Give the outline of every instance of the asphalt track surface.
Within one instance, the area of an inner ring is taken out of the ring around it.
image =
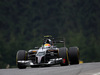
[[[63,66],[55,65],[57,66],[45,67],[32,68],[28,67],[25,69],[12,68],[10,69],[0,69],[0,75],[100,75],[100,62],[95,62],[97,63],[87,63],[76,65]]]

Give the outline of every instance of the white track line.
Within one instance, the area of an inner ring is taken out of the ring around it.
[[[92,75],[100,75],[100,72],[96,73]]]

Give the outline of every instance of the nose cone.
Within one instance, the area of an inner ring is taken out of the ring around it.
[[[43,56],[37,56],[38,62],[37,60],[38,64],[40,64]]]

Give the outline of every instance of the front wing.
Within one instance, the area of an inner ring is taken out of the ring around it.
[[[51,60],[47,63],[38,63],[40,64],[36,63],[33,63],[32,60],[30,60],[24,61],[26,60],[17,61],[17,63],[28,66],[34,66],[41,65],[39,66],[46,65],[51,65],[60,64],[62,62],[62,58],[57,58],[55,59],[49,59]]]

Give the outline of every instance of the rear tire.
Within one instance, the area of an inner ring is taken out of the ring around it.
[[[79,64],[79,48],[77,47],[70,47],[68,51],[70,63],[70,65]]]
[[[25,50],[19,50],[17,53],[16,57],[16,63],[18,68],[21,69],[25,69],[26,67],[26,65],[21,63],[18,63],[17,61],[26,60],[27,60],[27,54]]]
[[[62,66],[64,66],[69,65],[68,54],[68,49],[65,47],[61,48],[59,48],[59,58],[62,58],[63,59],[61,63],[59,64]]]

